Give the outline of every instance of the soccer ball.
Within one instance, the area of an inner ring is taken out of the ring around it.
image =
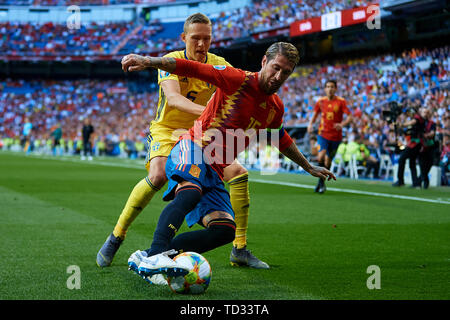
[[[212,275],[212,271],[209,262],[200,254],[193,252],[183,252],[172,259],[182,265],[189,268],[190,272],[186,276],[168,277],[167,279],[169,287],[173,292],[183,294],[199,294],[205,292],[209,285]]]

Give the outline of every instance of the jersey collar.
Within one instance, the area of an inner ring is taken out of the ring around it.
[[[189,60],[188,56],[187,58],[186,48],[184,51],[184,55],[186,60]],[[206,58],[204,63],[207,63],[208,59],[208,55],[207,53]]]

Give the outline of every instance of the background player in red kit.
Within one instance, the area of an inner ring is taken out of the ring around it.
[[[313,133],[313,126],[320,113],[321,115],[317,141],[320,147],[318,157],[319,166],[323,166],[329,169],[332,161],[342,140],[342,129],[352,121],[352,117],[344,98],[335,95],[337,88],[337,82],[334,80],[328,80],[325,85],[325,90],[326,96],[319,98],[315,106],[313,115],[309,123],[307,130],[309,134]],[[318,183],[315,189],[315,192],[324,193],[326,188],[324,179],[319,178]],[[347,116],[343,122],[344,112]]]
[[[311,165],[298,149],[292,139],[282,127],[283,121],[284,106],[276,92],[293,71],[299,59],[298,51],[292,44],[279,42],[270,46],[262,60],[262,69],[258,72],[249,72],[227,66],[214,66],[181,59],[146,57],[146,67],[158,68],[181,76],[194,77],[214,85],[218,88],[204,111],[189,131],[178,142],[172,150],[166,165],[166,174],[169,180],[169,186],[163,197],[165,201],[172,200],[161,213],[150,249],[143,251],[138,250],[129,257],[129,267],[144,276],[151,276],[155,274],[182,275],[188,272],[169,257],[175,251],[191,251],[203,253],[233,241],[235,234],[234,214],[230,202],[229,195],[223,184],[223,168],[230,164],[249,143],[249,139],[245,139],[245,144],[234,143],[237,138],[234,130],[242,129],[248,132],[269,128],[279,130],[279,139],[276,144],[280,151],[312,175],[321,178],[335,179],[334,175],[324,168]],[[122,66],[125,71],[133,71],[142,70],[140,64],[133,62],[133,56],[126,56],[122,61]],[[182,233],[174,237],[185,218],[189,228],[197,222],[205,229]]]

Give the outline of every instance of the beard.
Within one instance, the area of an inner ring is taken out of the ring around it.
[[[267,91],[267,92],[269,95],[274,94],[280,89],[281,85],[282,84],[277,84],[270,86],[269,84]]]

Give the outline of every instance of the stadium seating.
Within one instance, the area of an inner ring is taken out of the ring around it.
[[[47,6],[62,6],[79,5],[92,6],[109,5],[130,4],[130,2],[138,4],[152,3],[152,0],[135,0],[131,1],[125,0],[0,0],[0,5],[15,5],[28,6],[32,5]],[[164,2],[174,2],[177,0],[167,0]]]
[[[38,57],[42,56],[75,55],[85,56],[110,54],[133,29],[134,23],[112,23],[105,25],[100,25],[93,23],[86,25],[81,24],[81,29],[77,30],[69,30],[66,25],[58,24],[54,24],[50,22],[43,24],[26,23],[28,24],[5,22],[7,23],[0,23],[0,31],[3,36],[0,40],[0,52],[10,55],[25,56],[33,55]]]
[[[70,30],[65,23],[46,22],[42,23],[31,22],[27,23],[7,22],[0,23],[0,30],[3,36],[0,42],[0,52],[10,55],[29,56],[56,56],[63,55],[80,56],[107,55],[128,52],[144,53],[155,52],[162,52],[178,48],[183,45],[179,37],[182,30],[183,22],[162,22],[158,20],[145,21],[139,18],[135,21],[99,23],[81,21],[81,29]],[[218,41],[226,39],[236,39],[247,36],[252,33],[278,28],[287,27],[296,20],[309,18],[337,10],[367,5],[368,1],[342,0],[333,2],[322,0],[318,1],[306,0],[302,1],[292,0],[283,1],[278,0],[254,1],[250,5],[228,12],[219,12],[217,18],[212,18],[214,39]],[[51,0],[18,1],[0,0],[0,4],[9,5],[35,5],[66,6],[74,4],[85,5],[123,4],[129,2],[121,0],[81,0],[77,1]],[[145,3],[145,0],[141,0],[136,3]]]
[[[448,65],[449,61],[449,46],[430,50],[415,49],[406,51],[399,55],[382,55],[357,61],[351,60],[330,63],[326,68],[320,65],[299,66],[293,75],[280,90],[279,94],[286,105],[285,126],[305,126],[311,117],[315,100],[323,94],[323,84],[329,73],[335,74],[338,84],[338,94],[346,99],[355,119],[353,125],[344,129],[344,134],[351,140],[355,132],[363,133],[367,143],[379,150],[379,154],[393,154],[385,145],[394,142],[395,136],[380,114],[384,103],[394,99],[409,104],[419,103],[433,109],[435,121],[441,129],[447,128],[445,122],[449,115],[448,105],[450,105]],[[111,140],[129,138],[137,141],[145,138],[149,122],[153,117],[158,94],[151,90],[149,84],[115,80],[105,81],[84,80],[70,81],[43,81],[7,80],[0,83],[1,95],[0,112],[2,135],[11,137],[20,136],[22,124],[26,116],[30,117],[35,127],[35,135],[43,139],[48,135],[49,128],[57,122],[62,122],[65,137],[76,137],[78,128],[72,124],[87,115],[92,116],[99,125],[98,134]],[[390,165],[384,166],[382,161],[380,169],[390,171]],[[432,60],[419,68],[417,62]],[[383,71],[387,64],[390,71]],[[418,100],[416,93],[421,93]]]
[[[390,101],[397,101],[405,106],[399,120],[404,120],[409,107],[424,105],[433,109],[438,128],[448,130],[445,121],[449,116],[449,46],[432,49],[411,49],[398,54],[387,54],[357,59],[331,62],[326,65],[300,65],[278,93],[286,104],[285,127],[305,127],[312,115],[315,101],[323,94],[324,81],[333,74],[338,84],[338,94],[346,99],[355,119],[354,123],[343,131],[350,140],[356,132],[362,133],[367,144],[377,150],[380,155],[390,154],[391,163],[379,155],[382,170],[390,175],[392,163],[395,159],[386,145],[395,141],[393,131],[383,120],[382,111]],[[149,84],[119,81],[92,81],[88,80],[66,81],[18,81],[8,79],[0,83],[2,99],[0,103],[1,135],[11,137],[20,136],[21,126],[26,116],[31,118],[35,126],[35,135],[43,139],[51,126],[58,122],[63,124],[65,136],[73,138],[77,135],[76,128],[72,123],[87,115],[91,115],[103,124],[99,130],[101,136],[113,141],[124,139],[140,140],[145,138],[148,122],[152,118],[157,97]],[[36,57],[67,56],[121,56],[131,52],[144,54],[164,52],[180,48],[184,45],[179,36],[183,26],[183,22],[164,22],[157,20],[138,19],[137,21],[110,23],[83,23],[81,29],[69,30],[66,25],[49,22],[43,24],[7,22],[0,23],[0,52],[4,55]],[[346,1],[279,0],[255,1],[249,5],[229,12],[224,12],[212,17],[214,39],[235,39],[265,30],[289,26],[292,21],[307,18],[342,9],[365,6],[369,1]],[[14,1],[14,5],[67,5],[68,1],[58,0],[28,1]],[[122,4],[121,0],[74,1],[75,4]],[[86,94],[73,97],[70,90],[74,88]],[[12,1],[0,0],[0,4],[11,5]],[[138,90],[137,86],[144,86],[145,90]]]

